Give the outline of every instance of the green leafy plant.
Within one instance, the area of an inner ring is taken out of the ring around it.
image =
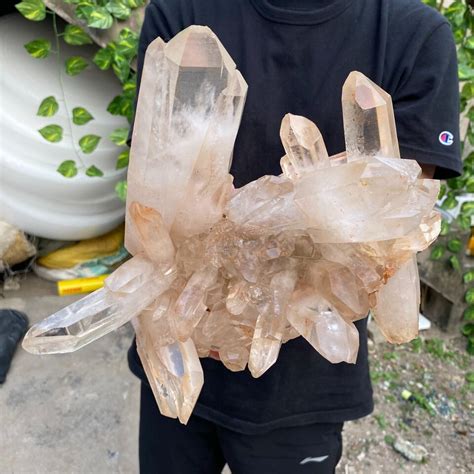
[[[93,165],[86,170],[86,175],[92,177],[99,177],[103,176],[103,172],[95,166]]]
[[[459,209],[456,219],[450,221],[443,219],[440,235],[447,238],[447,243],[443,244],[438,241],[432,250],[430,256],[432,260],[447,260],[452,269],[457,272],[462,273],[462,266],[458,255],[462,252],[462,241],[458,236],[469,231],[471,227],[471,219],[474,214],[474,202],[467,201],[461,204],[460,197],[470,193],[474,193],[474,152],[470,151],[474,145],[474,26],[474,17],[473,8],[468,0],[457,0],[450,2],[441,0],[422,0],[427,4],[436,9],[445,16],[451,26],[457,47],[458,65],[458,75],[461,87],[460,100],[461,122],[465,127],[465,132],[462,138],[463,162],[463,174],[459,177],[450,179],[442,184],[439,196],[442,200],[441,208],[447,212]],[[473,320],[467,320],[462,330],[464,335],[468,338],[467,349],[470,354],[474,354],[474,324]],[[465,316],[474,313],[474,288],[467,288],[465,299],[468,305]],[[469,271],[463,274],[463,282],[467,285],[474,284],[474,271]]]
[[[78,46],[92,44],[92,40],[85,30],[79,26],[70,24],[65,26],[64,31],[58,33],[58,26],[55,12],[49,10],[43,0],[23,0],[15,6],[26,19],[33,21],[41,21],[52,14],[55,39],[54,51],[50,41],[39,38],[24,45],[26,50],[34,59],[43,59],[54,53],[57,58],[58,70],[63,97],[48,96],[38,106],[37,116],[48,118],[54,116],[61,107],[65,107],[69,120],[67,133],[61,126],[53,123],[47,124],[38,131],[44,139],[52,143],[58,143],[66,136],[70,137],[76,156],[76,160],[66,160],[58,166],[57,171],[66,178],[73,178],[81,172],[90,177],[103,177],[103,171],[95,165],[85,167],[80,154],[90,154],[94,152],[103,137],[95,134],[83,135],[75,144],[71,127],[84,125],[94,119],[91,113],[83,107],[75,107],[69,112],[62,83],[62,75],[77,76],[87,68],[95,66],[102,70],[112,69],[122,85],[122,93],[114,98],[106,108],[111,114],[123,116],[130,122],[133,114],[133,104],[136,88],[136,75],[131,66],[136,59],[138,44],[138,33],[126,27],[121,30],[116,41],[109,42],[106,47],[100,48],[94,56],[91,65],[83,56],[61,57],[61,39],[69,45]],[[102,29],[109,29],[117,22],[128,19],[133,10],[144,5],[146,0],[64,0],[74,6],[76,17],[84,22],[87,27]],[[115,144],[121,147],[126,144],[129,128],[118,128],[112,132],[108,138]],[[124,150],[117,156],[116,169],[127,168],[129,159],[129,150]],[[124,201],[127,188],[125,180],[116,185],[117,195]]]
[[[61,163],[58,168],[57,171],[61,174],[66,177],[71,178],[77,175],[78,172],[77,167],[75,161],[71,160],[66,160]]]
[[[48,97],[47,97],[41,102],[39,107],[37,113],[38,116],[49,117],[53,116],[58,110],[59,109],[59,105],[57,101],[54,96],[50,96]]]
[[[55,124],[51,124],[44,127],[39,130],[39,132],[43,137],[45,139],[50,142],[55,143],[56,143],[62,140],[63,136],[63,130],[61,126]]]
[[[83,125],[87,123],[91,120],[93,120],[93,117],[85,108],[81,107],[75,107],[72,111],[72,120],[74,124],[79,125]]]
[[[127,192],[127,182],[124,180],[122,180],[118,182],[115,188],[115,190],[120,199],[125,200]]]
[[[92,40],[83,29],[75,25],[66,25],[64,32],[64,40],[67,44],[72,45],[77,45],[92,44]]]
[[[37,39],[27,43],[24,46],[27,51],[31,56],[35,58],[40,59],[48,57],[51,49],[51,43],[47,40],[41,39]]]
[[[129,160],[129,154],[130,154],[129,150],[126,150],[119,154],[119,156],[116,165],[116,169],[120,169],[125,168],[128,166]]]
[[[32,21],[39,21],[43,20],[46,16],[46,8],[42,0],[23,0],[15,6],[21,14],[26,18]]]
[[[88,154],[92,153],[95,150],[99,143],[101,139],[101,137],[97,135],[93,134],[89,134],[82,137],[81,137],[79,141],[79,145],[83,153]]]
[[[88,63],[87,60],[80,56],[72,56],[65,61],[65,68],[66,74],[71,75],[69,76],[74,76],[78,74],[88,67]]]

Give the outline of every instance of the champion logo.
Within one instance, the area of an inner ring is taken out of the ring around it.
[[[453,134],[451,132],[447,131],[442,131],[439,135],[439,141],[442,145],[447,146],[449,146],[453,144],[454,138]]]

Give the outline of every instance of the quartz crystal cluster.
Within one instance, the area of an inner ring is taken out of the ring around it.
[[[147,49],[137,107],[128,176],[126,246],[133,257],[106,279],[106,286],[31,327],[22,344],[27,351],[43,354],[74,351],[131,320],[136,331],[138,351],[161,412],[186,424],[205,381],[199,358],[218,353],[221,362],[232,372],[248,368],[254,377],[259,377],[276,362],[282,343],[301,335],[328,361],[355,363],[360,339],[354,322],[371,312],[388,341],[400,344],[415,337],[418,329],[419,285],[415,255],[437,238],[441,219],[433,209],[439,191],[439,182],[420,178],[420,166],[414,161],[400,159],[391,97],[360,72],[352,72],[343,86],[342,99],[346,152],[329,158],[321,133],[309,119],[289,114],[282,119],[280,134],[284,149],[281,176],[266,176],[235,190],[229,172],[233,147],[245,101],[247,85],[216,36],[207,27],[191,26],[166,43],[157,38]]]

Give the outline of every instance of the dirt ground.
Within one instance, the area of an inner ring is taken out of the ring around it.
[[[0,474],[61,473],[137,473],[137,450],[139,382],[129,371],[126,360],[126,350],[132,336],[131,327],[124,327],[76,353],[53,356],[33,356],[18,348],[6,382],[0,389]],[[467,374],[474,372],[474,358],[466,354],[464,336],[444,334],[435,328],[422,332],[420,341],[396,347],[385,342],[370,324],[373,335],[370,341],[370,358],[375,400],[375,414],[360,421],[347,423],[344,432],[344,453],[336,474],[390,474],[394,473],[459,474],[471,472],[474,456],[474,382],[467,383]],[[20,290],[7,292],[0,300],[0,307],[19,309],[26,312],[32,324],[72,302],[72,297],[57,297],[54,284],[31,276],[22,281]],[[401,440],[409,441],[424,448],[427,453],[422,462],[409,461],[392,446]]]
[[[370,343],[371,374],[374,391],[375,409],[373,415],[362,420],[347,423],[344,430],[344,454],[337,470],[337,474],[353,474],[430,473],[457,474],[473,472],[474,448],[474,420],[473,416],[474,396],[474,384],[466,379],[473,370],[473,358],[465,351],[465,338],[460,335],[447,335],[434,328],[423,332],[419,339],[409,344],[395,346],[382,341],[376,332]],[[394,448],[405,440],[421,447],[422,462],[410,461]]]

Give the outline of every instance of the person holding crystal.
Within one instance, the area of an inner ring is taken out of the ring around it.
[[[322,132],[330,156],[345,151],[340,93],[344,82],[352,70],[360,71],[392,96],[401,156],[418,161],[426,177],[442,179],[458,176],[461,170],[458,116],[458,91],[456,51],[449,25],[436,11],[416,0],[151,0],[146,12],[140,38],[138,62],[138,86],[147,47],[158,36],[166,42],[192,24],[209,26],[227,49],[249,86],[242,121],[235,145],[231,173],[237,188],[265,175],[280,175],[280,159],[284,153],[279,137],[280,122],[287,113],[304,116],[314,121]],[[359,349],[355,363],[331,364],[300,337],[283,344],[277,362],[259,378],[253,378],[248,370],[232,372],[221,364],[217,352],[201,360],[206,382],[187,426],[160,414],[133,343],[128,355],[131,369],[142,381],[140,424],[140,472],[145,473],[211,474],[220,472],[226,462],[234,474],[333,472],[342,454],[342,431],[344,422],[367,416],[373,409],[367,350],[367,320],[355,322],[359,335]]]

